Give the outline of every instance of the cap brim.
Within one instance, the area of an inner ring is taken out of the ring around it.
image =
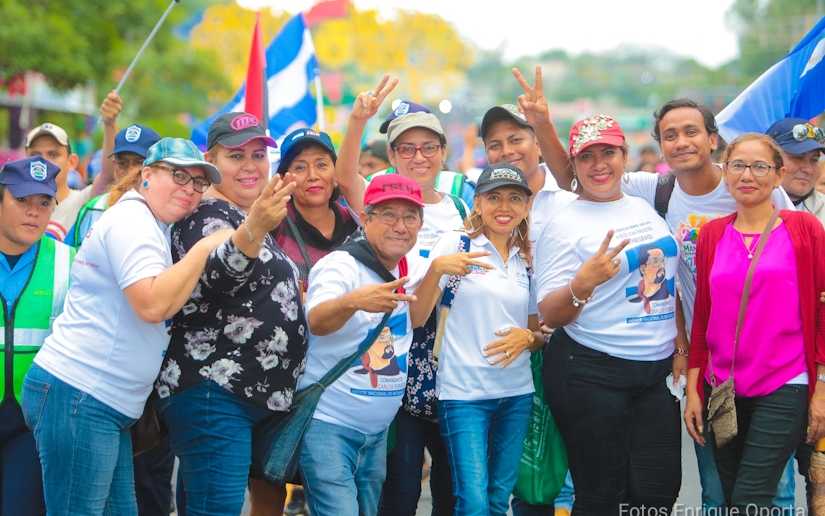
[[[802,155],[815,150],[825,151],[825,145],[821,144],[815,140],[811,139],[807,139],[802,141],[798,141],[794,140],[790,142],[779,144],[783,151],[792,155]]]
[[[443,128],[437,118],[433,114],[428,114],[435,118],[435,121],[430,121],[416,117],[404,118],[410,115],[407,115],[397,118],[393,121],[401,119],[396,126],[392,127],[392,132],[390,135],[388,125],[388,143],[391,144],[401,136],[405,132],[411,129],[420,128],[430,130],[442,138],[446,138]]]
[[[277,148],[277,144],[275,140],[269,136],[257,134],[251,135],[247,133],[239,132],[240,133],[230,134],[215,141],[215,143],[220,144],[228,148],[236,148],[241,147],[254,140],[259,139],[268,147]]]
[[[502,187],[509,187],[518,188],[524,190],[528,195],[528,196],[532,195],[532,191],[527,187],[522,184],[516,182],[504,181],[496,181],[478,185],[476,186],[475,193],[477,194],[486,193]]]
[[[124,152],[128,152],[133,153],[143,158],[145,158],[147,154],[148,148],[135,144],[128,144],[115,148],[110,156],[113,156],[120,153]]]
[[[158,160],[154,163],[163,162],[182,167],[198,167],[204,170],[205,173],[213,184],[219,184],[221,181],[221,175],[218,169],[212,164],[206,161],[182,159],[178,158],[167,157]]]
[[[571,151],[571,155],[575,157],[586,149],[592,146],[601,144],[606,145],[620,147],[624,146],[625,142],[625,138],[621,136],[607,135],[595,140],[587,142],[580,147],[575,153]]]
[[[302,151],[308,147],[315,145],[320,146],[332,155],[333,162],[337,162],[337,155],[334,149],[321,139],[314,136],[304,136],[298,143],[292,144],[287,154],[281,156],[281,161],[279,162],[277,172],[280,173],[286,170],[286,169],[294,158]]]
[[[392,120],[387,120],[383,121],[379,128],[379,133],[382,134],[386,134],[388,130],[389,124],[390,124]]]
[[[419,201],[413,198],[397,193],[393,192],[389,192],[378,196],[369,203],[370,206],[374,206],[388,201],[394,200],[405,201],[415,205],[422,208],[424,207],[423,201]]]
[[[504,120],[509,120],[524,128],[533,128],[528,123],[514,115],[506,109],[500,106],[496,106],[486,111],[479,128],[479,136],[484,139],[491,126],[495,123]]]
[[[22,198],[37,195],[45,195],[51,197],[56,197],[56,189],[50,188],[45,184],[37,182],[25,182],[27,183],[9,184],[4,185],[15,198]]]

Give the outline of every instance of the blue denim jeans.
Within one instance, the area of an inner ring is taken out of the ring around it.
[[[37,365],[33,365],[24,379],[22,399],[23,413],[27,424],[33,432],[42,466],[45,503],[49,514],[118,515],[138,515],[135,495],[130,428],[135,421],[97,400],[88,394],[60,380]]]
[[[513,516],[553,516],[556,509],[564,509],[569,512],[572,511],[575,495],[570,471],[568,470],[564,483],[554,501],[553,505],[535,504],[530,504],[515,497],[511,500],[511,505]]]
[[[380,495],[386,472],[387,430],[369,435],[348,427],[313,419],[304,437],[299,459],[309,511],[314,516],[373,516],[377,514]]]
[[[456,500],[455,512],[456,516],[475,515],[506,515],[510,497],[516,481],[518,467],[528,426],[533,393],[505,398],[469,401],[459,400],[440,400],[438,405],[441,430],[447,449]]]
[[[32,433],[26,429],[8,439],[0,445],[0,513],[4,516],[28,516],[45,514],[45,508],[42,491],[42,475],[34,439]]]
[[[241,514],[251,461],[252,428],[256,423],[272,415],[271,411],[247,402],[211,381],[204,381],[167,398],[159,400],[158,410],[169,431],[169,441],[172,451],[180,460],[179,470],[185,490],[187,516],[209,516]]]
[[[402,408],[395,419],[395,446],[388,456],[386,480],[383,486],[379,511],[380,516],[415,516],[421,492],[422,468],[425,447],[429,450],[432,460],[429,483],[432,497],[432,509],[431,516],[452,516],[454,504],[447,453],[437,422],[427,420],[410,414]]]

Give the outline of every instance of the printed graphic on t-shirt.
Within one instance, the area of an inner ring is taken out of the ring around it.
[[[406,380],[407,360],[407,354],[396,355],[395,341],[402,338],[407,334],[407,313],[401,313],[390,318],[387,325],[370,348],[358,359],[353,363],[351,371],[357,375],[363,375],[367,381],[361,388],[351,388],[352,394],[364,396],[392,397],[403,395]]]
[[[684,262],[689,268],[692,274],[696,274],[695,256],[699,232],[702,226],[714,218],[712,216],[696,214],[690,213],[679,225],[675,234],[681,248],[681,257]]]
[[[678,250],[673,238],[669,236],[635,247],[625,251],[630,273],[638,270],[639,280],[637,285],[625,288],[625,296],[630,303],[640,303],[640,316],[626,318],[626,322],[646,322],[670,319],[674,317],[673,304],[669,299],[675,295],[675,284],[674,277],[675,271],[667,271],[667,259],[677,256]]]

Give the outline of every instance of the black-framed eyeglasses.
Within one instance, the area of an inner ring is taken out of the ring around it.
[[[393,146],[393,148],[401,157],[406,159],[413,158],[419,150],[425,158],[429,158],[435,156],[443,146],[439,143],[426,143],[422,145],[418,145],[410,143],[402,143]]]
[[[750,169],[754,177],[763,177],[770,173],[775,167],[775,166],[765,162],[757,161],[749,164],[740,160],[726,162],[727,171],[735,175],[740,175],[744,173],[746,169]]]
[[[165,170],[171,173],[173,181],[180,186],[184,186],[191,181],[193,184],[193,189],[199,193],[204,193],[213,184],[208,179],[201,177],[194,177],[184,169],[170,167],[162,165],[153,164],[152,167],[153,167]]]
[[[797,141],[803,141],[807,139],[811,139],[816,141],[819,143],[825,143],[825,131],[821,128],[808,123],[804,124],[797,124],[792,129],[793,138]]]

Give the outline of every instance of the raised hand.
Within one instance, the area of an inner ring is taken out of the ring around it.
[[[477,251],[475,252],[461,252],[449,255],[441,256],[433,260],[432,265],[434,272],[443,275],[465,275],[469,273],[474,266],[489,270],[494,268],[492,265],[475,259],[478,258],[491,255],[486,251]]]
[[[406,276],[393,281],[381,284],[368,285],[355,290],[349,295],[352,297],[355,307],[359,310],[374,313],[383,313],[392,312],[397,306],[398,302],[405,302],[415,301],[416,297],[412,295],[397,293],[396,290],[404,285],[408,280]]]
[[[257,239],[274,229],[282,222],[287,213],[287,204],[295,188],[295,184],[290,174],[288,173],[283,176],[277,175],[272,178],[250,208],[245,224],[251,236]]]
[[[537,65],[535,71],[534,85],[532,86],[528,83],[518,68],[513,68],[512,73],[521,86],[524,93],[517,98],[517,102],[519,109],[525,116],[528,122],[533,126],[550,123],[550,115],[548,102],[543,92],[543,83],[541,67]]]
[[[114,91],[109,92],[100,107],[100,111],[101,119],[104,124],[114,124],[122,110],[123,106],[122,100],[118,93]]]
[[[360,93],[355,100],[350,116],[354,119],[365,121],[375,115],[388,94],[394,90],[398,83],[398,78],[392,78],[385,74],[374,90],[372,90]]]
[[[584,262],[574,278],[575,286],[578,290],[574,290],[575,294],[580,297],[589,297],[593,290],[598,286],[606,282],[615,276],[620,271],[621,261],[617,257],[622,250],[629,244],[629,240],[625,239],[617,246],[610,250],[609,246],[614,234],[614,230],[609,230],[596,253]]]

